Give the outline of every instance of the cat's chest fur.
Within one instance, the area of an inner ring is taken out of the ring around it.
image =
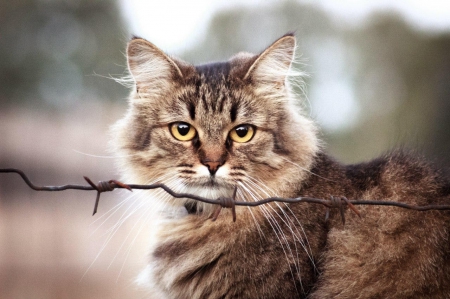
[[[148,265],[141,278],[143,283],[155,294],[153,298],[277,298],[282,295],[306,294],[311,288],[316,278],[316,266],[313,257],[318,248],[316,241],[309,240],[291,224],[280,221],[269,223],[260,218],[258,226],[246,218],[253,216],[242,214],[236,222],[232,222],[230,213],[223,212],[218,220],[205,219],[195,215],[187,215],[179,219],[161,220],[152,238]],[[280,251],[280,239],[284,245],[286,252]],[[315,237],[321,230],[319,229],[308,237]],[[278,232],[277,237],[273,235],[274,224]],[[294,233],[283,233],[290,230]]]

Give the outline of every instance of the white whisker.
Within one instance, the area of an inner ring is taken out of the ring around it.
[[[254,215],[253,210],[252,212],[252,207],[247,206],[247,208],[250,214],[251,215],[256,226],[259,234],[261,238],[264,238],[264,234],[259,223]],[[238,200],[239,198],[243,201],[246,201],[245,196],[245,195],[242,190],[238,188],[237,191],[237,196]],[[240,185],[239,181],[238,183],[237,181],[236,183]]]
[[[283,203],[284,205],[292,215],[295,220],[300,228],[302,232],[299,231],[297,226],[291,218],[281,207],[279,203],[276,203],[285,216],[287,221],[289,221],[292,225],[287,226],[292,230],[291,227],[293,226],[298,234],[293,234],[301,245],[305,251],[308,257],[312,263],[313,267],[317,269],[312,254],[312,250],[306,234],[302,225],[290,207],[289,204]],[[247,175],[247,179],[248,178],[254,182],[251,183],[257,182],[257,187],[264,191],[267,197],[274,197],[278,195],[275,192],[267,186],[261,181],[257,179]],[[270,192],[265,192],[264,188],[268,190]],[[305,240],[301,237],[303,235]]]
[[[113,227],[109,229],[110,235],[107,240],[106,243],[110,241],[112,237],[118,230],[122,226],[124,222],[138,211],[141,211],[142,207],[149,203],[144,200],[135,207],[131,212],[127,212],[131,206],[123,213],[121,217],[118,221]],[[116,258],[130,236],[132,232],[136,226],[145,215],[147,219],[152,215],[152,211],[158,211],[158,208],[155,209],[155,205],[153,202],[138,218],[133,226],[130,231],[125,238],[118,249],[117,252],[109,264],[108,269],[110,268]],[[157,197],[158,201],[154,202],[158,205],[156,206],[161,206],[165,204],[170,195],[166,193],[161,189],[156,190],[152,190],[153,194],[149,197]],[[144,222],[128,247],[126,251],[127,253],[118,276],[117,279],[119,278],[132,247],[137,237],[144,226]],[[168,184],[176,178],[172,177],[167,183]],[[155,181],[161,181],[161,177],[154,181],[149,183],[153,183]],[[142,193],[141,195],[138,199],[142,199],[143,195]],[[171,174],[167,174],[163,176],[166,177]],[[124,215],[127,214],[127,216]]]
[[[146,216],[147,221],[142,222],[140,227],[138,231],[126,250],[125,258],[122,264],[121,268],[117,277],[117,281],[119,279],[132,248],[137,238],[144,227],[144,224],[148,222],[149,218],[152,216],[154,211],[158,211],[160,207],[162,207],[166,205],[171,196],[161,189],[155,191],[152,197],[157,197],[158,201],[155,203],[159,206],[155,210],[154,203],[146,209],[136,221],[130,231],[127,235],[122,243],[113,259],[108,267],[109,268],[128,239],[130,237],[131,233],[144,216]],[[165,182],[166,185],[170,185],[172,181],[176,181],[176,177],[172,177],[169,181]],[[139,205],[136,209],[137,211],[143,205]],[[132,211],[129,215],[134,214],[135,211]],[[162,181],[160,178],[158,181]],[[165,175],[166,178],[168,175]]]
[[[266,206],[259,206],[268,220],[273,230],[281,245],[288,263],[289,263],[289,254],[294,260],[298,260],[298,252],[296,247],[296,253],[297,259],[295,259],[294,255],[291,248],[286,236],[284,232],[274,216],[268,209]],[[248,181],[244,181],[242,185],[247,187],[246,189],[250,195],[251,194],[255,201],[261,199],[260,196],[255,196],[253,192],[258,193],[253,189],[251,185],[245,184]],[[297,271],[300,284],[303,291],[303,286],[301,282],[301,279],[299,265],[295,262],[295,270]],[[290,227],[272,206],[267,206],[281,219],[286,226]],[[292,269],[290,269],[293,281],[295,281],[295,276]]]
[[[110,213],[111,213],[99,226],[94,232],[100,228],[105,222],[108,219],[119,210],[121,206],[122,206],[128,201],[132,198],[136,196],[140,192],[157,192],[153,190],[134,190],[134,192],[129,195],[125,200],[123,200],[118,204],[100,216],[90,224],[92,225],[100,220]],[[173,173],[166,173],[166,174],[160,177],[149,180],[146,184],[154,184],[154,183],[162,180],[171,175],[173,175]],[[121,191],[128,192],[128,191],[121,190]],[[163,189],[157,189],[161,191]]]
[[[302,225],[288,204],[284,203],[285,208],[290,212],[292,216],[295,220],[297,222],[298,226],[297,225],[281,206],[281,203],[275,203],[282,212],[285,218],[289,223],[284,222],[290,230],[294,238],[298,241],[310,260],[314,268],[317,270],[314,259],[312,255],[312,250],[306,234]],[[266,196],[270,197],[271,196],[277,196],[277,194],[262,182],[250,176],[246,176],[251,180],[258,182],[260,183],[255,186],[264,191],[263,188],[269,189],[270,193],[266,192]],[[301,233],[297,227],[299,226],[301,230]],[[292,226],[295,230],[295,233],[292,229]],[[298,257],[298,251],[297,253],[297,259]],[[294,242],[294,243],[296,247],[296,243]],[[255,184],[254,182],[251,183]]]
[[[134,193],[127,197],[126,201],[125,201],[118,207],[107,217],[103,221],[92,233],[93,234],[111,218],[116,214],[122,206],[127,202],[128,206],[124,212],[122,214],[117,221],[118,221],[122,219],[124,214],[140,199],[139,195],[143,196],[137,192]],[[117,222],[116,223],[116,224],[108,229],[109,230],[106,230],[105,234],[109,233],[111,230],[117,226]]]
[[[136,190],[125,199],[116,205],[93,222],[91,225],[97,222],[101,219],[103,219],[99,226],[93,231],[92,235],[119,211],[126,203],[129,206],[124,210],[119,218],[114,225],[107,230],[103,234],[106,238],[97,254],[82,276],[80,282],[86,275],[98,259],[123,224],[133,215],[137,212],[142,210],[142,207],[148,204],[148,201],[141,199],[148,196],[148,192],[152,193],[149,197],[151,198],[158,194],[158,199],[164,198],[164,196],[169,195],[162,189],[158,189],[156,190]],[[162,176],[155,178],[149,180],[146,184],[152,184],[160,181],[168,177],[172,177],[168,180],[168,184],[175,179],[174,174],[176,172],[168,172]],[[131,231],[125,239],[108,267],[109,269],[112,264],[131,233]],[[154,206],[152,204],[149,208],[145,209],[146,212],[153,210]],[[164,205],[164,200],[156,202],[158,206]],[[138,218],[140,219],[148,213],[144,213]],[[163,197],[159,195],[163,193]],[[133,226],[132,231],[135,226]]]
[[[128,258],[132,248],[137,238],[140,234],[143,228],[144,228],[144,224],[148,222],[149,218],[150,216],[151,218],[152,213],[143,213],[136,222],[136,224],[132,227],[134,228],[137,223],[141,220],[142,216],[146,215],[146,221],[142,222],[140,227],[138,231],[133,239],[127,248],[125,258],[122,264],[122,266],[117,277],[116,282],[117,282],[122,272],[126,262]],[[145,211],[148,212],[149,208]],[[128,237],[130,235],[127,235],[127,239]]]
[[[136,156],[139,154],[121,155],[96,155],[82,152],[75,149],[72,149],[74,152],[85,156],[97,158],[109,159],[122,158],[134,156]]]
[[[122,242],[113,258],[112,259],[107,269],[109,269],[118,255],[121,250],[128,239],[132,232],[132,231],[137,224],[140,219],[145,215],[143,212],[142,214],[137,220],[133,226],[130,230],[129,232]],[[138,206],[140,207],[139,208],[143,205],[142,204]]]

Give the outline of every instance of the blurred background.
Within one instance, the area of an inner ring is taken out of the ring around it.
[[[446,2],[415,1],[335,1],[327,0],[305,1],[202,1],[192,2],[177,0],[155,1],[121,0],[1,0],[0,8],[0,168],[13,167],[23,170],[39,185],[84,184],[83,174],[96,181],[119,177],[108,149],[109,128],[126,110],[127,89],[112,80],[125,74],[125,46],[132,34],[148,39],[170,54],[195,63],[226,59],[238,51],[259,52],[284,33],[294,31],[298,38],[298,56],[301,69],[307,72],[303,107],[322,127],[321,135],[329,152],[345,163],[363,161],[399,146],[415,149],[444,168],[450,167],[450,7]],[[0,174],[0,298],[144,298],[145,294],[134,285],[133,281],[145,264],[148,232],[152,229],[146,225],[145,215],[137,211],[138,201],[119,191],[103,195],[98,215],[91,217],[95,194],[78,191],[44,193],[32,191],[14,174]]]

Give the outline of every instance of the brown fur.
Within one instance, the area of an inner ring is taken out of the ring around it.
[[[133,39],[128,46],[129,66],[135,89],[130,97],[130,107],[126,117],[115,126],[116,148],[123,157],[120,163],[127,180],[139,183],[164,182],[177,191],[193,193],[209,197],[230,196],[234,186],[238,186],[238,200],[252,201],[271,196],[291,197],[304,196],[323,198],[342,196],[352,199],[390,200],[414,204],[449,203],[450,183],[421,160],[399,151],[364,164],[343,166],[324,154],[320,148],[313,123],[297,112],[289,80],[295,43],[293,35],[285,35],[259,55],[240,53],[227,62],[195,67],[165,54],[149,42],[141,39]],[[142,280],[149,288],[149,298],[450,298],[449,224],[450,213],[445,211],[420,212],[380,206],[359,206],[362,220],[348,211],[345,227],[341,222],[339,213],[333,211],[328,222],[324,220],[325,210],[321,206],[309,204],[272,204],[255,208],[237,207],[237,221],[232,223],[227,210],[214,222],[209,219],[214,207],[186,200],[180,201],[159,193],[148,199],[162,203],[152,238],[148,267]],[[171,136],[169,124],[180,121],[194,126],[198,134],[190,141],[180,141]],[[230,139],[229,132],[242,123],[256,127],[256,133],[248,143],[238,143]],[[176,216],[166,213],[176,210],[186,211]],[[217,169],[213,171],[207,169],[213,164]]]

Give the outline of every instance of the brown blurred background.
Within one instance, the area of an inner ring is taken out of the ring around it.
[[[390,11],[375,11],[358,23],[349,23],[316,5],[295,1],[285,1],[226,8],[209,13],[207,25],[195,42],[168,52],[195,63],[224,59],[239,51],[259,52],[276,38],[289,31],[295,31],[299,41],[298,54],[301,68],[309,74],[305,86],[307,98],[302,105],[323,128],[321,134],[330,152],[343,162],[351,163],[369,159],[399,145],[414,148],[443,167],[450,166],[450,49],[450,28],[431,30],[420,28],[400,14]],[[0,168],[13,167],[23,169],[35,183],[43,185],[84,184],[82,176],[89,176],[95,181],[119,177],[108,151],[108,128],[125,112],[127,89],[107,77],[121,78],[125,71],[124,49],[132,30],[123,11],[126,1],[25,0],[11,1],[2,0],[0,8]],[[148,228],[143,212],[130,213],[140,204],[138,200],[127,203],[114,210],[129,195],[122,191],[103,195],[98,215],[91,216],[95,194],[81,191],[37,192],[29,190],[16,174],[0,174],[0,298],[142,298],[146,295],[134,285],[133,281],[145,265]],[[167,38],[180,39],[175,35]]]

